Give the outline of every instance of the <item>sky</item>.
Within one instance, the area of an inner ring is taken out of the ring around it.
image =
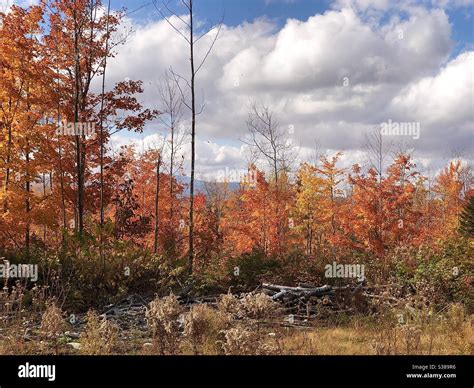
[[[224,17],[223,27],[216,43],[197,79],[198,105],[205,107],[197,122],[197,174],[203,179],[213,179],[225,170],[246,169],[248,148],[241,140],[247,133],[246,122],[251,102],[268,105],[275,113],[282,128],[288,130],[288,140],[295,151],[294,165],[311,158],[317,150],[323,153],[344,152],[343,166],[365,162],[364,145],[366,134],[385,123],[419,124],[420,136],[385,136],[392,148],[413,150],[419,169],[425,172],[438,170],[452,158],[459,156],[473,163],[474,148],[474,0],[195,0],[195,17],[201,32]],[[184,41],[162,18],[154,5],[146,0],[112,0],[112,9],[127,8],[126,26],[134,30],[125,45],[118,48],[116,57],[110,61],[107,76],[108,87],[127,78],[143,80],[145,91],[140,98],[147,107],[160,108],[157,86],[169,67],[183,76],[189,74],[188,50]],[[144,134],[121,133],[113,138],[114,147],[134,141],[138,148],[144,149],[158,143],[166,129],[159,119],[148,125]],[[197,61],[204,57],[213,38],[212,32],[197,44]],[[178,0],[171,0],[170,5],[180,16],[185,13]],[[183,128],[189,128],[189,112],[184,111]],[[184,145],[183,153],[189,156],[189,145]],[[178,18],[171,18],[173,22],[180,28]]]

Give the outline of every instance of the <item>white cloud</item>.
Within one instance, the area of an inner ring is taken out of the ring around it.
[[[375,14],[374,11],[386,11],[390,9],[402,9],[412,7],[429,7],[446,9],[449,8],[457,8],[468,7],[474,4],[474,0],[334,0],[331,6],[336,9],[351,8],[358,12]]]
[[[474,88],[473,70],[474,66],[474,51],[461,54],[456,58],[448,63],[439,73],[432,77],[426,77],[408,86],[395,97],[392,102],[393,110],[409,118],[416,118],[428,124],[449,125],[459,125],[473,120]]]
[[[423,165],[436,164],[447,157],[446,150],[463,147],[473,154],[474,100],[473,52],[464,52],[447,62],[452,54],[451,26],[445,9],[473,6],[474,0],[337,0],[332,3],[332,9],[302,21],[289,19],[281,29],[264,17],[233,27],[224,25],[219,39],[197,79],[198,95],[205,104],[205,111],[198,117],[197,168],[202,177],[212,175],[222,168],[245,168],[245,146],[236,142],[246,134],[246,119],[250,100],[261,100],[270,104],[276,112],[282,125],[294,125],[298,162],[312,155],[311,145],[316,139],[327,152],[343,150],[346,154],[343,162],[349,165],[362,159],[363,134],[387,119],[421,122],[421,139],[413,144]],[[159,107],[156,83],[170,66],[185,78],[189,73],[188,49],[184,40],[163,20],[143,25],[136,24],[133,19],[126,19],[125,25],[136,31],[126,44],[118,48],[118,56],[110,61],[107,76],[109,85],[127,78],[144,80],[145,93],[141,98],[148,107]],[[162,139],[148,133],[162,128],[158,122],[152,124],[142,140],[124,133],[114,137],[114,146],[134,141],[138,150]],[[197,61],[203,58],[213,35],[199,41],[196,54]],[[11,5],[13,0],[0,0],[0,10]],[[22,5],[36,4],[39,0],[14,1]],[[275,2],[293,2],[297,0],[264,0],[267,4]],[[189,144],[183,148],[183,154],[189,156]],[[172,18],[172,22],[178,25],[180,20]]]
[[[426,8],[403,1],[403,16],[394,9],[382,24],[377,17],[367,18],[360,14],[375,9],[382,12],[393,5],[383,1],[361,2],[355,8],[347,5],[301,21],[289,19],[279,31],[269,20],[260,19],[234,27],[224,26],[220,37],[197,79],[198,95],[205,104],[205,110],[197,119],[197,165],[199,174],[209,174],[225,166],[245,168],[244,148],[236,142],[245,135],[248,108],[251,100],[263,100],[274,108],[282,125],[295,125],[295,144],[308,146],[318,139],[324,149],[340,149],[351,155],[360,156],[364,133],[388,119],[420,121],[422,125],[422,137],[414,146],[424,160],[436,160],[442,150],[462,143],[469,146],[469,137],[472,133],[472,72],[468,71],[473,53],[464,53],[447,63],[453,47],[450,22],[444,10]],[[184,77],[189,74],[188,50],[184,41],[164,20],[142,26],[134,25],[136,32],[128,43],[119,49],[119,55],[111,61],[107,76],[110,83],[126,78],[143,79],[146,91],[142,98],[149,106],[158,107],[156,82],[170,66]],[[196,54],[197,60],[204,57],[210,37],[199,42]]]
[[[474,51],[461,54],[456,58],[448,63],[439,73],[432,77],[426,77],[405,87],[398,95],[394,97],[389,107],[395,118],[404,121],[420,121],[423,144],[427,150],[431,148],[440,151],[447,146],[453,148],[464,148],[472,154],[474,144]]]
[[[26,7],[39,4],[41,0],[0,0],[0,12],[6,13],[10,10],[11,6],[15,4],[24,7]]]

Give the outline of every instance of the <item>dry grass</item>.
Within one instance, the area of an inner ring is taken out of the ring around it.
[[[163,298],[155,298],[149,305],[146,311],[146,318],[148,325],[151,329],[154,348],[156,348],[159,354],[163,355],[167,353],[173,354],[177,354],[179,349],[179,319],[183,309],[182,309],[176,296],[172,294]]]
[[[158,298],[151,302],[146,312],[149,331],[131,330],[123,331],[89,311],[86,318],[87,324],[82,329],[80,340],[82,354],[136,354],[137,350],[143,354],[192,354],[261,355],[265,354],[288,355],[399,355],[407,354],[440,355],[474,354],[474,341],[473,316],[467,316],[462,305],[454,304],[449,306],[441,313],[435,314],[428,308],[422,308],[401,323],[397,318],[399,311],[386,311],[377,317],[361,316],[340,317],[338,325],[331,321],[314,321],[315,326],[302,329],[281,326],[282,316],[262,324],[262,318],[267,319],[275,313],[274,305],[258,295],[245,299],[238,299],[232,296],[224,296],[216,309],[204,304],[194,306],[185,313],[177,298],[172,295],[164,298]],[[60,346],[64,328],[63,312],[52,303],[43,314],[41,324],[37,329],[25,329],[22,322],[0,329],[0,354],[40,354],[55,348],[56,352],[67,353],[72,351],[70,347]],[[148,346],[142,348],[144,340]]]
[[[221,344],[224,352],[227,355],[254,355],[258,353],[259,346],[258,342],[259,339],[255,332],[249,330],[241,325],[236,326],[224,332],[224,339]]]
[[[222,313],[227,314],[235,318],[239,318],[241,313],[241,303],[239,299],[233,294],[229,292],[229,293],[221,296],[218,302],[218,308]]]
[[[80,342],[81,346],[80,353],[87,355],[104,355],[113,354],[117,346],[119,330],[118,327],[105,319],[101,319],[94,311],[89,311],[86,316],[86,325],[80,337]]]
[[[246,294],[240,299],[231,294],[222,295],[218,303],[218,309],[224,313],[231,315],[234,319],[250,319],[258,322],[262,322],[275,316],[278,312],[279,304],[275,302],[268,296],[262,293],[253,294],[253,293]]]
[[[279,304],[273,301],[269,296],[262,293],[257,294],[246,294],[241,300],[241,311],[243,316],[257,321],[263,321],[271,318],[275,316],[279,308]]]
[[[42,315],[41,328],[42,335],[46,338],[55,338],[61,334],[66,328],[66,324],[63,317],[64,313],[54,302],[50,304]]]
[[[200,354],[214,354],[219,353],[220,349],[218,344],[223,338],[223,331],[227,329],[231,323],[231,317],[228,315],[203,304],[193,306],[185,316],[184,321],[184,334],[191,344],[192,350],[195,355]]]
[[[0,327],[6,327],[14,324],[20,321],[24,306],[23,307],[23,302],[25,294],[25,288],[18,281],[12,288],[10,291],[6,286],[0,289]]]
[[[451,355],[474,354],[474,330],[470,321],[466,320],[461,322],[444,319],[425,325],[402,325],[379,321],[359,322],[357,318],[348,325],[343,327],[312,328],[305,331],[296,332],[289,330],[277,333],[282,342],[282,354],[325,355],[409,355]]]
[[[64,319],[64,312],[53,302],[48,304],[46,309],[42,315],[40,330],[42,340],[41,344],[44,347],[41,352],[48,352],[49,346],[54,346],[55,354],[59,354],[59,338],[62,333],[67,329],[67,325]]]

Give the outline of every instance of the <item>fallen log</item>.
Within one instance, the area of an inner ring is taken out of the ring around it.
[[[287,293],[287,291],[285,290],[283,290],[276,293],[276,294],[272,296],[273,301],[274,300],[278,300],[283,298]]]
[[[311,288],[309,287],[304,287],[300,286],[296,287],[283,286],[264,283],[262,286],[262,288],[280,293],[284,291],[291,294],[302,294],[311,296],[315,296],[324,293],[326,293],[332,290],[332,287],[328,285],[323,285],[325,286]]]

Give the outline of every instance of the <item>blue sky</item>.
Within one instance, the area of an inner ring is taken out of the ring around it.
[[[245,21],[250,22],[256,18],[264,16],[275,20],[284,25],[287,18],[295,18],[303,20],[316,13],[320,13],[329,8],[330,2],[325,0],[284,1],[278,0],[201,0],[195,2],[195,13],[200,19],[210,22],[219,20],[225,13],[225,24],[233,26],[238,25]],[[146,0],[136,1],[128,0],[126,1],[117,1],[113,2],[114,6],[125,7],[130,11],[151,3]],[[133,16],[143,20],[150,16],[150,10],[154,9],[154,5],[150,5],[135,13]],[[178,2],[171,2],[170,4]],[[177,7],[174,9],[181,9]]]
[[[278,27],[283,27],[289,17],[303,21],[316,14],[321,14],[331,9],[333,4],[331,0],[196,0],[195,5],[195,12],[199,19],[208,23],[212,23],[221,19],[222,15],[225,15],[225,25],[236,26],[244,22],[251,22],[257,18],[265,17],[275,22]],[[453,28],[453,38],[456,42],[456,53],[474,45],[474,5],[461,7],[449,6],[445,8]],[[130,16],[138,22],[144,23],[158,18],[154,5],[149,0],[112,0],[112,6],[116,9],[124,7],[130,12],[134,12]],[[426,1],[417,2],[429,8],[433,8],[433,5]],[[183,7],[176,6],[175,10],[183,10]],[[172,1],[170,5],[179,3],[177,1]]]

